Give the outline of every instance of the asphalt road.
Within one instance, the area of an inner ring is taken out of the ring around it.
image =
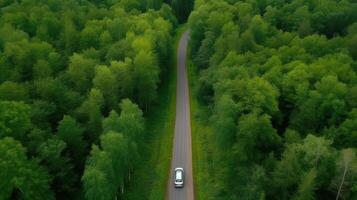
[[[168,184],[168,200],[194,200],[194,190],[192,170],[192,158],[191,137],[190,110],[189,91],[187,74],[186,65],[187,43],[188,43],[189,31],[186,31],[181,37],[179,42],[179,46],[177,52],[177,79],[176,102],[176,112],[175,131],[173,149],[173,153],[172,157],[171,166],[170,178]],[[181,167],[184,169],[184,188],[174,188],[174,168]]]

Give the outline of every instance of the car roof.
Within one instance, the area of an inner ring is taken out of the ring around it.
[[[176,170],[175,173],[176,171],[175,176],[175,178],[179,180],[181,180],[183,175],[183,171],[181,170]]]

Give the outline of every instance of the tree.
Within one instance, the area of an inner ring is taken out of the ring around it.
[[[307,99],[304,98],[304,95],[300,94],[300,99],[298,100],[298,104],[299,108],[295,111],[291,117],[291,122],[299,131],[304,132],[309,130],[313,131],[321,129],[326,124],[330,125],[334,125],[341,121],[342,117],[345,115],[346,109],[345,97],[347,92],[346,85],[343,83],[339,82],[335,76],[327,76],[323,77],[321,81],[316,83],[315,86],[316,90],[313,90],[309,92]],[[311,111],[309,113],[305,112],[307,110]]]
[[[208,30],[205,34],[205,39],[203,40],[201,45],[194,60],[197,66],[202,69],[207,68],[209,65],[209,60],[213,53],[214,38],[215,40],[213,32],[209,31]]]
[[[49,63],[50,62],[48,62],[44,60],[38,60],[35,64],[33,68],[33,75],[34,79],[38,79],[45,78],[52,76],[53,72],[53,71]]]
[[[326,131],[326,134],[334,140],[334,144],[338,147],[340,148],[345,147],[354,148],[355,145],[357,141],[357,109],[351,109],[353,110],[349,113],[347,118],[337,127],[333,127],[329,130]]]
[[[122,133],[133,141],[138,143],[142,142],[144,135],[144,121],[143,114],[139,107],[128,99],[124,99],[120,104],[121,112],[119,119],[119,123],[120,129]]]
[[[267,81],[261,78],[256,77],[251,79],[245,80],[237,80],[233,89],[233,98],[237,98],[239,102],[242,106],[242,109],[246,111],[258,111],[260,110],[271,115],[277,114],[278,110],[278,102],[277,98],[279,97],[279,91]]]
[[[94,68],[96,64],[94,60],[86,58],[79,54],[74,54],[70,59],[70,63],[67,72],[75,87],[78,92],[84,93],[90,89],[91,87],[91,83],[94,76],[94,72],[95,72]]]
[[[139,51],[139,53],[135,57],[134,62],[134,79],[136,84],[135,91],[137,100],[138,98],[138,103],[143,106],[147,107],[147,105],[153,101],[156,97],[157,93],[156,94],[157,85],[159,81],[159,69],[157,65],[157,61],[154,56],[152,52]]]
[[[118,87],[118,98],[123,98],[121,97],[127,98],[131,97],[132,99],[134,96],[133,91],[135,84],[133,81],[133,64],[131,59],[130,58],[126,58],[124,62],[120,62],[114,61],[111,62],[110,68],[114,76],[115,76]]]
[[[227,150],[231,148],[235,140],[237,127],[236,124],[236,119],[239,111],[236,104],[235,103],[230,96],[226,95],[223,95],[217,102],[214,113],[213,118],[215,131],[217,140],[216,140],[218,144],[221,149],[227,149]]]
[[[60,119],[61,120],[64,114],[68,112],[68,110],[74,109],[79,106],[81,102],[83,97],[79,93],[72,90],[64,84],[60,78],[56,78],[48,77],[48,78],[36,80],[34,83],[34,93],[36,97],[40,99],[51,103],[56,106],[56,110],[53,114],[54,121],[50,121],[53,123],[57,123]]]
[[[22,199],[54,199],[53,193],[51,192],[49,184],[51,179],[46,170],[40,166],[39,166],[37,162],[32,160],[28,160],[25,153],[25,148],[21,144],[21,143],[9,137],[4,137],[6,138],[0,139],[0,153],[1,157],[0,168],[0,176],[1,180],[0,185],[1,189],[0,194],[0,199],[10,199],[10,197]]]
[[[85,28],[81,31],[80,36],[80,42],[79,42],[81,50],[82,49],[87,49],[92,47],[98,49],[100,44],[99,37],[100,39],[101,30],[102,32],[101,28],[95,27],[94,24],[89,24],[91,23],[87,24]]]
[[[282,160],[278,162],[277,166],[273,174],[275,184],[278,190],[284,191],[281,195],[282,197],[286,197],[290,196],[289,191],[293,190],[293,188],[297,187],[299,188],[294,198],[299,199],[311,199],[313,195],[313,191],[317,190],[322,185],[329,184],[333,174],[334,166],[334,150],[331,146],[331,141],[323,138],[309,135],[303,140],[303,143],[294,143],[288,144],[283,154]]]
[[[115,77],[111,71],[107,66],[97,66],[95,71],[95,75],[93,81],[93,87],[100,90],[102,93],[106,103],[105,105],[110,107],[114,107],[117,101],[118,96],[117,98],[118,89]]]
[[[87,199],[111,199],[119,197],[118,196],[117,192],[120,187],[122,192],[124,191],[124,184],[127,174],[130,176],[130,172],[132,169],[132,163],[135,162],[136,157],[129,157],[129,152],[134,155],[136,154],[130,147],[127,139],[121,134],[113,131],[109,131],[100,137],[100,141],[102,149],[99,149],[97,146],[93,145],[90,157],[88,158],[84,174],[82,178],[85,191],[85,195]]]
[[[116,190],[115,186],[112,181],[117,177],[113,176],[112,162],[111,159],[107,153],[107,152],[100,150],[97,146],[93,145],[91,153],[86,165],[82,179],[85,194],[85,198],[89,200],[110,200],[114,198]]]
[[[28,100],[29,94],[28,96],[28,92],[24,85],[17,83],[9,81],[4,81],[0,86],[0,98],[1,100],[14,101],[24,101]]]
[[[60,37],[60,40],[65,50],[65,54],[69,56],[70,54],[71,56],[73,52],[78,49],[79,34],[74,23],[73,18],[74,13],[66,11],[63,15],[63,31]]]
[[[65,142],[68,149],[74,161],[77,165],[78,166],[83,163],[83,155],[85,151],[86,146],[86,142],[84,140],[83,136],[84,132],[84,128],[80,127],[76,120],[70,116],[65,115],[61,121],[60,121],[58,126],[57,129],[57,134],[59,138]]]
[[[109,115],[108,117],[103,120],[103,133],[106,133],[110,131],[120,132],[121,129],[120,120],[119,116],[115,110],[112,110]]]
[[[57,196],[64,198],[67,198],[71,196],[75,190],[76,179],[76,174],[74,173],[72,164],[70,163],[70,159],[64,153],[66,147],[66,143],[56,137],[54,137],[49,139],[40,145],[38,149],[38,158],[42,166],[46,166],[46,167],[51,175],[52,181],[52,185],[55,190]]]
[[[268,30],[268,26],[265,22],[260,16],[261,15],[255,15],[252,19],[248,30],[250,31],[253,36],[256,43],[258,44],[262,44],[266,39]]]
[[[91,142],[96,141],[98,140],[99,136],[102,132],[102,111],[104,104],[104,99],[102,94],[100,90],[96,89],[92,89],[90,92],[86,101],[85,100],[79,109],[79,111],[78,109],[80,115],[84,116],[85,120],[87,123],[86,127],[87,127],[86,131]]]
[[[115,132],[111,131],[101,136],[101,145],[103,149],[103,151],[107,152],[109,157],[112,159],[113,176],[115,177],[113,184],[114,187],[118,189],[120,187],[124,192],[124,183],[126,176],[130,173],[131,169],[129,165],[129,160],[134,159],[135,159],[135,157],[129,158],[128,140],[124,138],[122,134]]]
[[[312,169],[302,177],[302,180],[300,184],[299,185],[298,191],[294,197],[293,199],[296,200],[313,200],[315,199],[314,195],[315,185],[315,179],[317,175],[316,172],[316,170],[314,168]]]
[[[265,114],[262,115],[258,113],[249,113],[249,114],[241,116],[238,123],[238,127],[236,137],[236,142],[234,146],[234,151],[236,154],[237,158],[242,165],[248,165],[251,163],[261,162],[266,156],[269,153],[276,150],[280,144],[281,140],[275,129],[272,126],[270,120],[270,116]]]
[[[334,191],[337,192],[336,197],[337,200],[340,199],[348,199],[348,197],[351,197],[352,188],[350,187],[355,187],[356,178],[357,172],[357,163],[356,154],[354,149],[344,149],[339,152],[339,156],[336,162],[337,167],[336,168],[336,175],[332,181],[331,185]]]
[[[25,135],[25,133],[31,129],[32,125],[30,119],[30,108],[28,105],[21,102],[1,101],[0,102],[0,138],[4,137],[9,136],[21,141],[24,141]]]

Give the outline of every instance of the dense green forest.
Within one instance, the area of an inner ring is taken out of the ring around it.
[[[207,148],[202,151],[207,153],[206,165],[210,168],[202,184],[198,185],[199,193],[205,193],[206,199],[252,199],[290,199],[299,200],[322,199],[357,199],[357,160],[356,156],[357,134],[357,2],[352,0],[198,0],[189,19],[191,30],[191,57],[199,75],[197,94],[200,103],[204,105],[200,118],[206,118],[206,124],[212,128],[212,134],[206,134]]]
[[[205,193],[206,199],[252,199],[290,199],[299,200],[322,199],[357,199],[357,2],[353,0],[196,0],[193,13],[194,0],[0,0],[0,199],[94,199],[124,199],[136,168],[141,164],[143,148],[146,144],[148,131],[147,117],[160,98],[159,90],[172,64],[173,35],[179,24],[189,20],[190,34],[190,54],[198,76],[198,80],[192,80],[202,109],[198,115],[212,133],[203,134],[205,159],[208,170],[202,185],[197,188]]]
[[[172,35],[179,21],[183,22],[188,16],[193,3],[181,5],[179,1],[171,1],[151,0],[0,0],[0,199],[109,199],[121,198],[130,182],[132,172],[140,161],[141,147],[145,141],[146,127],[145,116],[150,107],[156,103],[161,80],[166,75],[170,61],[172,45]]]

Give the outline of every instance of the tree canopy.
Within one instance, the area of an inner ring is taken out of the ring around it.
[[[199,0],[189,18],[191,59],[198,70],[197,95],[207,114],[204,118],[213,131],[212,135],[203,136],[208,142],[206,151],[210,175],[205,176],[204,182],[211,183],[200,187],[204,191],[211,191],[206,198],[212,199],[356,199],[356,184],[350,182],[354,176],[351,168],[356,151],[355,102],[356,85],[357,81],[355,48],[353,47],[357,20],[356,9],[357,4],[353,1],[328,0],[324,1],[221,0]]]
[[[0,199],[104,199],[123,198],[124,186],[128,186],[131,174],[137,166],[146,131],[144,113],[156,103],[161,80],[167,73],[171,63],[172,37],[178,22],[172,8],[162,0],[108,0],[104,1],[94,0],[44,0],[7,1],[0,1],[0,168]],[[184,15],[188,16],[188,9]]]

